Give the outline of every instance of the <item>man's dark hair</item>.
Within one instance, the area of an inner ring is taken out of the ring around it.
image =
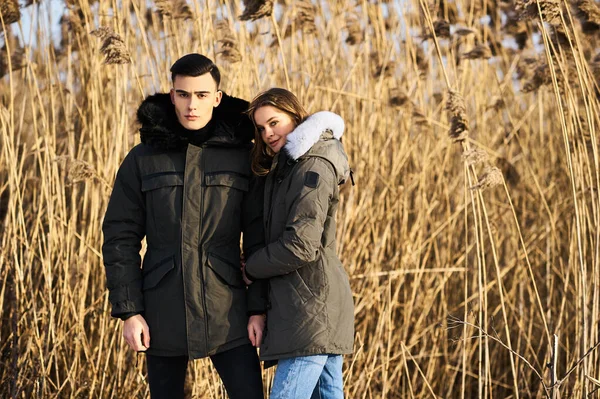
[[[215,82],[218,90],[220,83],[220,73],[218,67],[213,62],[213,61],[203,55],[195,53],[189,54],[182,57],[175,62],[170,69],[172,82],[174,82],[177,75],[188,76],[194,77],[210,73]]]

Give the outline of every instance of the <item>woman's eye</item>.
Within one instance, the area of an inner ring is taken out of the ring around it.
[[[270,124],[270,126],[276,126],[277,122],[278,121],[272,121]]]

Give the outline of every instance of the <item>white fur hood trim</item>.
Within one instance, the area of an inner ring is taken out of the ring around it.
[[[345,126],[343,119],[337,114],[327,111],[320,111],[310,116],[302,123],[295,128],[287,137],[287,141],[284,148],[290,157],[296,160],[309,151],[314,144],[318,142],[321,136],[326,130],[330,130],[333,134],[334,138],[338,140],[342,137]]]

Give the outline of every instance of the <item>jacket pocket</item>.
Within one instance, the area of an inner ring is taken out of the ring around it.
[[[161,280],[175,267],[174,262],[174,256],[170,256],[162,260],[157,263],[147,270],[142,269],[143,273],[143,291],[156,287]]]
[[[296,270],[290,273],[282,276],[273,277],[269,281],[270,291],[269,295],[270,299],[274,299],[278,306],[282,306],[292,314],[296,313],[301,310],[306,303],[313,298],[313,294]]]
[[[147,239],[149,244],[161,243],[161,245],[175,245],[180,235],[180,223],[182,210],[184,177],[183,172],[171,171],[164,171],[141,176],[142,180],[141,189],[145,197],[146,211],[146,231]]]
[[[146,175],[142,177],[142,183],[141,188],[142,192],[145,192],[157,189],[163,187],[175,186],[179,186],[184,184],[184,172],[179,172],[174,171],[170,172],[165,172],[157,173]]]
[[[314,296],[312,292],[302,277],[296,269],[291,275],[294,275],[293,282],[293,287],[301,300],[303,304],[310,300]]]
[[[227,260],[220,256],[213,253],[207,253],[207,264],[210,269],[223,281],[228,285],[237,288],[245,288],[245,284],[242,277],[241,271],[233,265]]]
[[[222,186],[234,188],[246,192],[249,190],[249,178],[241,174],[234,172],[225,172],[210,172],[205,175],[205,182],[206,186]]]

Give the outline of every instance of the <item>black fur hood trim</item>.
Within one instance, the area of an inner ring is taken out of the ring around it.
[[[178,121],[169,93],[159,93],[149,96],[143,101],[137,111],[137,119],[140,124],[140,136],[142,143],[165,150],[174,150],[186,148],[189,140],[184,135],[178,134],[183,128]],[[246,112],[249,104],[247,101],[224,94],[219,106],[213,110],[214,132],[206,143],[210,145],[243,146],[249,145],[254,136],[254,127]]]

